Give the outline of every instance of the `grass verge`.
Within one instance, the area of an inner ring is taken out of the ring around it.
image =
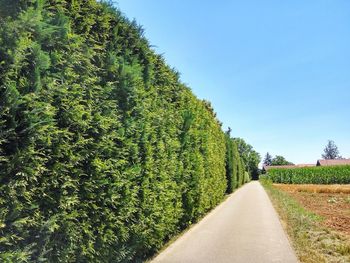
[[[348,236],[328,229],[320,225],[320,222],[322,222],[323,218],[303,208],[298,202],[285,192],[273,186],[270,180],[265,179],[261,179],[262,184],[266,190],[273,204],[280,216],[281,221],[287,232],[291,240],[298,257],[301,262],[310,263],[335,262],[350,262],[350,241]]]

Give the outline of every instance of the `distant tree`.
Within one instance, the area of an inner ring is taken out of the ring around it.
[[[329,140],[324,150],[324,154],[322,154],[322,158],[327,159],[335,159],[342,158],[339,154],[338,148],[334,142],[335,141]]]
[[[294,164],[288,161],[282,156],[276,155],[272,160],[271,165],[292,165]]]
[[[249,159],[248,164],[249,170],[248,171],[251,177],[251,179],[256,180],[258,180],[259,175],[260,171],[258,167],[259,164],[261,160],[261,157],[259,153],[253,150],[249,156]]]
[[[267,152],[264,158],[263,163],[264,166],[268,166],[272,164],[272,156],[268,153],[270,152]]]
[[[234,138],[233,140],[237,145],[239,154],[243,161],[242,165],[244,170],[247,171],[252,179],[258,179],[258,175],[259,171],[258,166],[261,160],[260,154],[254,150],[252,146],[244,141],[242,138]]]

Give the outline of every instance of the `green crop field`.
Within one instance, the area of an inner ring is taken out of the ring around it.
[[[316,167],[292,168],[271,168],[268,170],[267,177],[271,179],[275,183],[298,184],[350,184],[350,168],[349,164],[344,166],[338,166]]]

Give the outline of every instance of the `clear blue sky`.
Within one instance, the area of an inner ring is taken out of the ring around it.
[[[188,85],[198,97],[210,100],[225,128],[230,126],[234,137],[242,137],[263,155],[268,151],[273,155],[282,155],[294,163],[314,163],[319,159],[328,139],[334,140],[343,156],[350,159],[350,0],[308,0],[282,1],[278,0],[258,1],[245,1],[223,0],[219,1],[181,0],[119,0],[116,4],[127,17],[134,19],[144,27],[146,36],[157,52],[163,54],[169,65],[180,71],[182,81]]]

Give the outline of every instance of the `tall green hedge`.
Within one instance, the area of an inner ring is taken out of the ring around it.
[[[277,183],[300,184],[350,184],[350,165],[346,166],[338,166],[314,167],[294,168],[290,169],[286,168],[269,168],[267,175],[273,182]]]
[[[230,133],[231,129],[225,133],[226,149],[226,172],[227,186],[226,193],[232,193],[236,188],[249,181],[250,177],[248,171],[245,171],[245,165],[242,156],[239,155],[237,144],[234,139],[231,138]]]
[[[226,173],[227,187],[226,192],[231,194],[236,187],[237,185],[237,168],[235,162],[236,161],[235,157],[234,147],[234,143],[231,138],[230,134],[231,130],[230,130],[225,133],[226,152],[226,156],[225,167]]]
[[[225,136],[209,102],[198,100],[179,80],[179,74],[167,66],[163,58],[152,50],[140,27],[128,20],[110,5],[92,0],[79,1],[57,0],[0,0],[0,262],[136,262],[155,252],[172,236],[196,220],[221,201],[227,188],[226,171],[226,147]],[[241,170],[231,182],[230,191],[242,183]],[[242,170],[237,150],[233,157],[236,163],[233,169]]]

